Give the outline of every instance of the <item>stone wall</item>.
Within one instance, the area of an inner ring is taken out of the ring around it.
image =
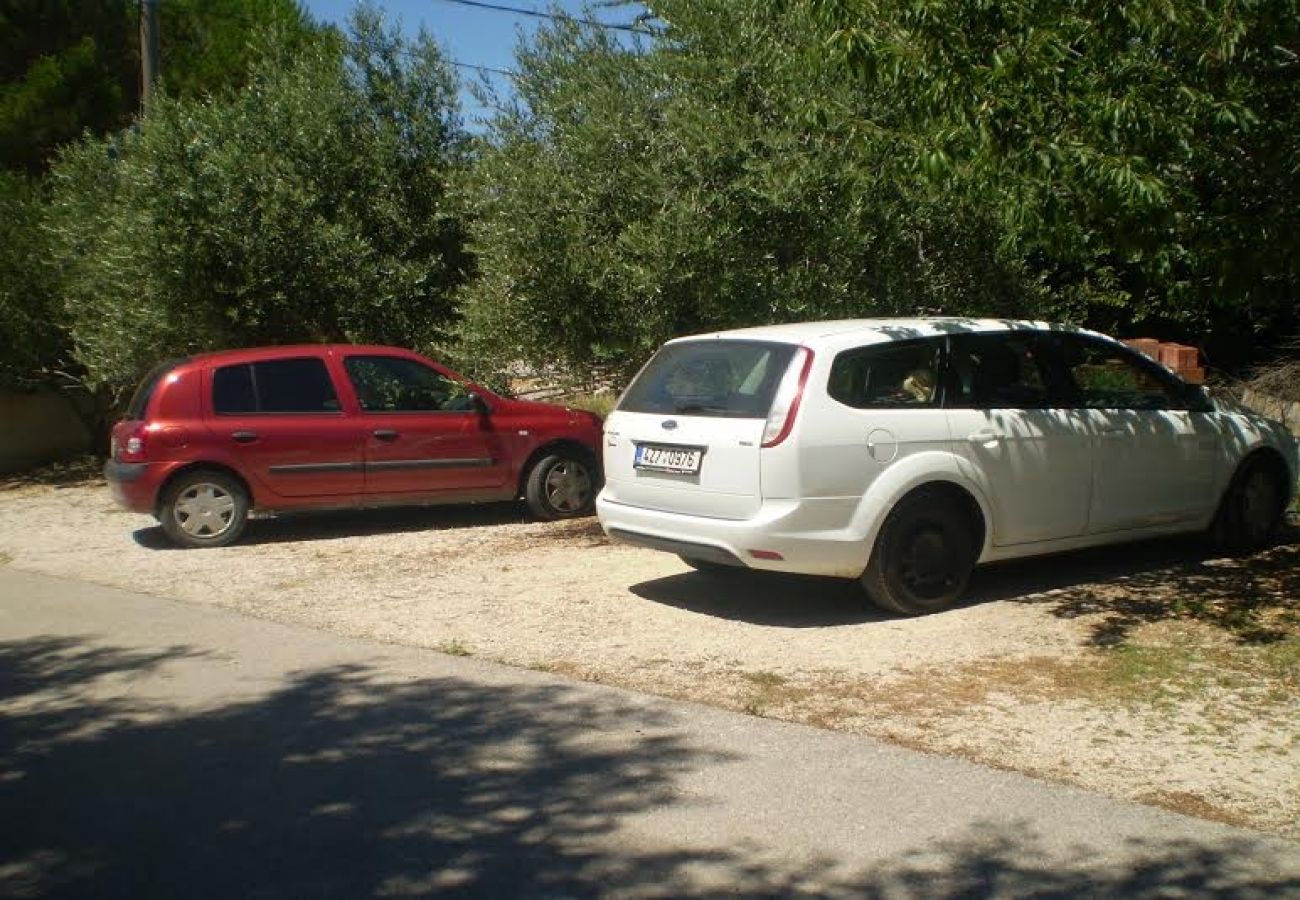
[[[93,445],[92,437],[70,398],[62,392],[47,389],[31,391],[0,390],[0,474],[18,472],[46,463],[68,458],[89,451]]]
[[[1289,401],[1271,396],[1247,388],[1242,395],[1242,403],[1257,412],[1287,425],[1294,435],[1300,438],[1300,402]]]

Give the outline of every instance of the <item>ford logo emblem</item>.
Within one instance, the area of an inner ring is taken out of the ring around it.
[[[673,430],[678,427],[678,423],[674,420],[666,420],[661,423],[661,427],[667,430]]]

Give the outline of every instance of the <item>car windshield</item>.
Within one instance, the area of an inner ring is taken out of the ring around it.
[[[619,410],[628,412],[742,418],[766,418],[779,383],[796,349],[792,344],[712,339],[666,345],[647,365],[628,389],[618,406]]]

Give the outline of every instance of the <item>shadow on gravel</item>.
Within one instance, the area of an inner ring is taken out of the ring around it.
[[[1192,542],[1114,547],[1080,556],[1078,569],[1073,556],[1041,560],[1041,566],[1054,565],[1078,578],[1077,583],[1046,584],[1007,599],[1043,606],[1058,618],[1099,617],[1092,627],[1091,643],[1102,648],[1123,645],[1135,629],[1145,624],[1170,620],[1194,621],[1220,630],[1243,644],[1271,643],[1300,635],[1300,529],[1291,527],[1274,548],[1246,557],[1210,557],[1202,546]]]
[[[451,530],[510,525],[536,524],[522,503],[504,502],[467,505],[384,507],[342,510],[310,511],[251,519],[239,545],[251,545],[324,540],[410,532]],[[143,548],[154,550],[175,549],[158,525],[134,531],[133,538]],[[603,536],[595,516],[549,524],[559,535],[567,535],[580,524],[593,535]]]
[[[983,822],[945,843],[943,823],[936,823],[936,839],[873,870],[855,872],[827,857],[797,863],[765,862],[752,845],[702,841],[682,849],[645,849],[623,824],[644,811],[691,801],[675,788],[681,774],[733,758],[681,739],[670,712],[631,705],[617,695],[597,701],[563,686],[487,687],[447,678],[398,683],[380,681],[360,666],[300,672],[263,696],[208,709],[183,709],[144,700],[130,685],[173,676],[167,668],[206,664],[184,647],[145,653],[50,639],[0,643],[0,895],[19,897],[356,897],[447,893],[472,896],[729,896],[813,893],[825,897],[955,896],[1277,896],[1300,889],[1265,842],[1227,838],[1208,844],[1152,840],[1130,847],[1131,860],[1099,866],[1085,848],[1063,859],[1022,823]],[[608,730],[637,735],[615,749],[587,738]],[[780,825],[762,840],[781,848]]]
[[[990,565],[975,570],[962,606],[995,601],[1007,601],[1041,606],[1060,618],[1101,615],[1093,630],[1092,644],[1110,647],[1124,642],[1133,628],[1145,623],[1171,619],[1195,620],[1221,628],[1242,642],[1272,642],[1300,632],[1300,529],[1290,528],[1275,548],[1245,558],[1211,558],[1201,541],[1182,538],[1119,545]],[[720,573],[690,572],[635,584],[629,590],[643,599],[719,618],[780,627],[819,627],[853,625],[893,618],[872,608],[856,581],[740,571]]]
[[[869,605],[857,581],[738,570],[718,573],[694,571],[638,583],[629,587],[632,593],[646,600],[709,616],[759,625],[798,628],[844,626],[886,620],[889,616]]]

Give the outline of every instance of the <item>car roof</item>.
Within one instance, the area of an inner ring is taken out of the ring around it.
[[[194,354],[186,362],[213,363],[235,363],[253,361],[285,359],[307,356],[330,356],[342,353],[351,354],[399,355],[418,358],[419,354],[407,348],[381,345],[346,344],[319,344],[272,345],[216,351]]]
[[[997,318],[934,317],[907,317],[903,318],[873,318],[834,320],[761,326],[713,332],[681,337],[669,342],[715,339],[724,340],[751,340],[798,344],[817,349],[964,333],[1012,331],[1059,331],[1092,334],[1082,329],[1040,321]]]

